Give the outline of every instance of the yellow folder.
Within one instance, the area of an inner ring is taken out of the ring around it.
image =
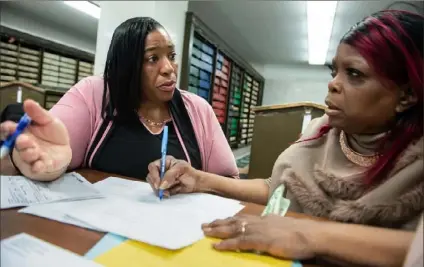
[[[188,247],[177,251],[172,251],[148,245],[144,243],[128,240],[124,242],[105,253],[97,257],[95,261],[107,267],[247,267],[292,267],[292,261],[287,261],[274,258],[269,256],[250,253],[230,252],[223,252],[217,251],[212,248],[212,244],[219,241],[217,239],[206,238]]]

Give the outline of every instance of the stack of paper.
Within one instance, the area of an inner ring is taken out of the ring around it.
[[[98,199],[91,199],[93,200],[75,201],[70,201],[50,203],[46,204],[32,205],[28,207],[19,210],[18,212],[23,213],[30,214],[41,217],[80,227],[97,231],[104,232],[100,229],[92,226],[82,221],[76,219],[68,215],[67,211],[77,207],[81,205],[85,205],[87,203],[91,201],[95,201]]]
[[[169,249],[179,249],[192,244],[204,237],[203,233],[201,229],[201,224],[220,218],[225,218],[234,214],[242,208],[241,206],[236,210],[231,210],[227,208],[222,210],[216,209],[215,211],[203,210],[196,208],[185,208],[181,205],[176,205],[161,203],[147,203],[135,202],[118,198],[107,198],[104,202],[97,201],[69,211],[68,214],[72,217],[99,228],[132,239]],[[169,204],[173,200],[169,200]]]
[[[87,200],[82,203],[78,202],[66,203],[54,203],[32,206],[20,211],[57,220],[68,223],[101,231],[116,233],[122,236],[150,244],[170,249],[179,249],[194,243],[204,237],[201,227],[202,223],[210,222],[216,219],[223,219],[234,215],[244,207],[237,201],[207,194],[192,194],[178,195],[159,200],[147,183],[134,181],[111,177],[95,184],[95,188],[107,197],[103,199],[97,199]]]
[[[22,176],[1,176],[1,209],[25,206],[36,204],[47,203],[59,201],[65,201],[89,199],[102,197],[102,195],[83,177],[77,173],[73,172],[64,175],[54,181],[48,182],[35,181]]]
[[[138,202],[145,203],[156,204],[162,206],[166,205],[175,208],[180,207],[184,209],[189,209],[193,210],[198,209],[206,209],[207,211],[215,216],[229,213],[232,214],[236,210],[243,208],[239,201],[208,194],[201,193],[185,194],[181,194],[165,198],[161,200],[156,196],[148,183],[137,181],[133,181],[125,179],[113,177],[108,178],[94,184],[96,189],[106,196],[113,196],[127,199]]]
[[[63,249],[24,233],[22,233],[15,236],[5,239],[1,241],[1,250],[0,266],[5,267],[30,267],[34,266],[53,267],[61,266],[62,267],[100,267],[102,265],[86,259],[69,251]]]

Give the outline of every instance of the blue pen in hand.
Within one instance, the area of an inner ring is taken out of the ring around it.
[[[168,140],[168,126],[165,125],[163,131],[162,141],[161,148],[161,157],[160,172],[160,176],[161,182],[163,178],[165,173],[166,161],[167,148]],[[162,200],[163,196],[164,190],[160,189],[159,192],[159,199]]]
[[[31,118],[25,113],[21,118],[14,133],[8,136],[7,138],[3,143],[0,149],[0,159],[1,159],[10,153],[10,152],[13,148],[16,140],[18,136],[22,133],[31,122]]]

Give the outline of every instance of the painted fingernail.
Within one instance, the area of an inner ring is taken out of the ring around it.
[[[168,183],[169,182],[165,181],[160,185],[159,189],[163,190],[168,188]]]

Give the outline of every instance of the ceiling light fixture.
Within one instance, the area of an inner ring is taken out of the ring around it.
[[[94,4],[89,1],[63,1],[65,4],[76,9],[89,15],[95,18],[99,19],[100,17],[100,7]]]
[[[325,64],[326,57],[328,49],[332,31],[334,18],[338,1],[307,1],[307,9],[308,31],[308,40],[309,64],[314,65],[321,65]]]

